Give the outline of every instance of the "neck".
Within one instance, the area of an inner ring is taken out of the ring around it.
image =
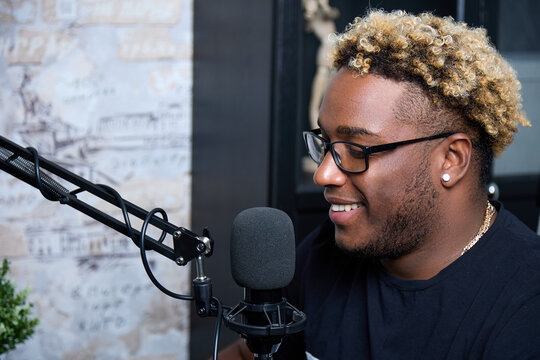
[[[438,226],[434,226],[435,230],[428,234],[422,243],[413,252],[395,259],[382,259],[381,264],[392,274],[400,278],[411,280],[426,280],[432,278],[449,265],[460,257],[465,247],[477,234],[483,223],[486,210],[487,198],[473,202],[457,201],[453,204],[450,200],[445,203],[444,210],[439,211],[441,215]],[[493,216],[491,223],[495,220]]]

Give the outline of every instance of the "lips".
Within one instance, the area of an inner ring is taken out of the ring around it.
[[[332,205],[329,212],[329,216],[332,222],[337,225],[346,225],[352,222],[355,216],[363,207],[355,203],[353,204],[338,205],[334,204]],[[336,211],[333,209],[337,207],[340,209],[344,207],[350,210],[338,210]],[[353,208],[354,205],[358,205],[354,209]]]
[[[332,194],[327,190],[325,193],[325,198],[330,204],[329,216],[332,222],[337,225],[346,225],[351,223],[355,220],[353,218],[363,209],[366,207],[364,202],[362,200],[354,199],[354,200],[349,197],[341,197],[336,194]]]
[[[358,203],[354,203],[350,204],[331,204],[331,211],[338,212],[347,212],[358,208],[358,207],[362,205]]]

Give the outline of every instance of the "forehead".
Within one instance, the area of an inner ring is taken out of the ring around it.
[[[405,84],[389,79],[374,75],[361,76],[357,73],[344,68],[339,71],[327,89],[320,111],[319,120],[321,128],[331,135],[339,129],[348,128],[366,129],[368,133],[373,133],[383,137],[391,137],[395,134],[403,133],[404,124],[395,118],[394,111],[397,102],[405,91]]]

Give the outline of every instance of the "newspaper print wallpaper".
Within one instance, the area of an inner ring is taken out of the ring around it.
[[[42,156],[95,183],[107,184],[115,189],[126,199],[148,210],[158,206],[166,210],[171,223],[190,228],[191,174],[192,33],[193,3],[189,0],[0,0],[0,134],[21,145],[35,147]],[[0,170],[0,259],[7,258],[11,261],[11,275],[19,288],[30,287],[30,297],[40,324],[31,339],[6,355],[6,359],[189,359],[189,304],[168,297],[155,288],[144,271],[137,248],[129,239],[69,207],[48,201],[34,188]],[[157,278],[174,292],[190,292],[191,277],[188,269],[180,267],[158,254],[148,253]],[[84,199],[113,216],[121,218],[119,210],[90,196]],[[140,223],[131,218],[134,227],[140,228]]]

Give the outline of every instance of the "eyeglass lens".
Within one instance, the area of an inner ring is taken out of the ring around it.
[[[356,172],[365,170],[366,167],[365,154],[362,148],[349,143],[333,143],[332,146],[333,158],[337,165],[346,170]],[[321,164],[325,156],[325,145],[323,141],[317,137],[310,134],[306,135],[306,143],[310,157],[319,165]]]

